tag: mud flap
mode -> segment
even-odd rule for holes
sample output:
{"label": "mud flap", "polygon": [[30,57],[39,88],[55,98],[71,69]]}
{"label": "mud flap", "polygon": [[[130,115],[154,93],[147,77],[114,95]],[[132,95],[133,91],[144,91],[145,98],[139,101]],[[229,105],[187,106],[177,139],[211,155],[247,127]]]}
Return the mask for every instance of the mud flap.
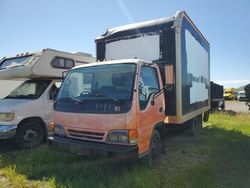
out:
{"label": "mud flap", "polygon": [[203,120],[205,122],[207,122],[209,119],[209,111],[205,112],[204,111]]}

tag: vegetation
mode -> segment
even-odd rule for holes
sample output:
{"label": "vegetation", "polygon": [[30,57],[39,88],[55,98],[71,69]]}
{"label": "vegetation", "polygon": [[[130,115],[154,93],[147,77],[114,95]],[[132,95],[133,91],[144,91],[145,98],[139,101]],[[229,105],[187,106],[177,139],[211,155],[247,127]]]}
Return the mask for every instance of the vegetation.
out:
{"label": "vegetation", "polygon": [[201,188],[212,187],[223,187],[227,188],[242,187],[249,187],[250,183],[250,116],[246,114],[215,113],[210,116],[210,121],[203,129],[198,137],[190,137],[186,136],[182,133],[172,133],[168,135],[167,150],[167,155],[162,155],[160,165],[156,168],[149,168],[144,165],[139,163],[130,165],[87,158],[67,153],[58,152],[48,149],[46,144],[31,150],[22,150],[12,149],[9,152],[10,143],[2,143],[0,151],[0,187],[86,187],[147,187],[151,188],[166,187],[174,188],[193,187]]}

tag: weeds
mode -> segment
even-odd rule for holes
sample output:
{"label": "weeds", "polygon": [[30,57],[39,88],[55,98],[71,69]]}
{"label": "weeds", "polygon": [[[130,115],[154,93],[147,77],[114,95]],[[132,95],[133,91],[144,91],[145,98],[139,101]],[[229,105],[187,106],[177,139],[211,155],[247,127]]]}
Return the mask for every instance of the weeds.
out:
{"label": "weeds", "polygon": [[205,187],[249,187],[250,183],[250,166],[249,162],[250,156],[250,116],[245,114],[215,113],[210,116],[209,124],[205,126],[198,137],[188,137],[181,133],[177,133],[168,136],[167,145],[168,151],[167,155],[163,155],[159,167],[150,169],[141,164],[127,165],[88,158],[67,153],[59,152],[48,149],[46,144],[32,150],[11,150],[0,155],[0,186],[6,187],[6,185],[14,187],[112,187],[143,187],[148,188],[157,187],[177,187],[198,187],[196,188]]}

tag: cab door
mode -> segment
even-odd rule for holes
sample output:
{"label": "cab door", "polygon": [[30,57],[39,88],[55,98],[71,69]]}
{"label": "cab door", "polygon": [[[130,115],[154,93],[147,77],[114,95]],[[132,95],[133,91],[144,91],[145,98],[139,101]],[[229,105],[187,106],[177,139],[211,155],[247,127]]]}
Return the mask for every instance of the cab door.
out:
{"label": "cab door", "polygon": [[140,71],[139,75],[138,94],[138,102],[139,100],[138,109],[137,120],[139,139],[139,154],[141,154],[148,151],[151,136],[153,129],[156,124],[164,121],[165,114],[164,101],[164,97],[163,93],[154,99],[153,98],[154,94],[158,92],[162,87],[159,70],[155,67],[151,66],[142,65]]}

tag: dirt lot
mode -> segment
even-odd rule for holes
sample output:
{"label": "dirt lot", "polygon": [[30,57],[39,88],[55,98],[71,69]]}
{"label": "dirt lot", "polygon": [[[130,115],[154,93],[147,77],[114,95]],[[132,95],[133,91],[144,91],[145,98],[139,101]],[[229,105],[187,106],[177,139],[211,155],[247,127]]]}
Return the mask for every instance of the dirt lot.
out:
{"label": "dirt lot", "polygon": [[250,112],[247,107],[245,101],[232,101],[226,100],[225,103],[225,108],[226,110],[230,110],[234,111],[238,113],[250,113]]}

